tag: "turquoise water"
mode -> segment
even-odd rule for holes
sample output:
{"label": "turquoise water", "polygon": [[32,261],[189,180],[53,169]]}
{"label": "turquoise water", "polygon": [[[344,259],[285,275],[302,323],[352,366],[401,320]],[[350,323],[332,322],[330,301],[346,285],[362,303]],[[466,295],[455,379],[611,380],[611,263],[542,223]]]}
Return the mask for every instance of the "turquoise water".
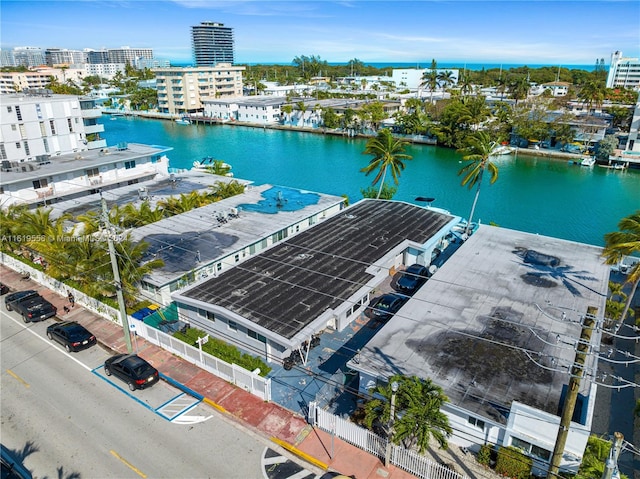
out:
{"label": "turquoise water", "polygon": [[[176,168],[190,168],[193,162],[205,156],[212,156],[231,164],[235,177],[254,181],[257,185],[266,183],[337,195],[347,195],[352,203],[362,198],[360,190],[369,186],[373,178],[360,172],[371,157],[362,154],[366,141],[306,133],[233,126],[179,125],[169,121],[120,117],[115,120],[103,119],[107,144],[112,145],[122,141],[163,145],[175,148],[169,154],[170,166]],[[492,222],[502,227],[596,245],[604,245],[603,234],[616,230],[620,219],[640,209],[640,170],[619,171],[596,167],[591,169],[571,164],[567,161],[519,156],[499,160],[499,179],[491,186],[488,181],[483,183],[474,219],[486,224]],[[414,203],[417,196],[437,198],[433,204],[466,218],[473,202],[474,192],[460,186],[460,155],[452,150],[430,146],[410,146],[407,151],[413,158],[402,173],[395,199]]]}

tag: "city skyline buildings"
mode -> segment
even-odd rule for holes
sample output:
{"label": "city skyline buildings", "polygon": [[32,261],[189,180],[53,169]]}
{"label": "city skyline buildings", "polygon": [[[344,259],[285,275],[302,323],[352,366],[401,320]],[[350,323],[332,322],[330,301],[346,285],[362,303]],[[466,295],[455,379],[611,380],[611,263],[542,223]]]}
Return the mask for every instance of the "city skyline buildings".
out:
{"label": "city skyline buildings", "polygon": [[226,26],[222,23],[206,21],[191,27],[193,51],[195,66],[204,66],[211,67],[221,63],[234,64],[234,45],[233,28]]}
{"label": "city skyline buildings", "polygon": [[[4,0],[0,6],[1,47],[8,48],[23,46],[40,46],[44,48],[111,48],[126,44],[142,48],[153,48],[156,57],[169,59],[174,63],[193,63],[190,27],[210,19],[233,28],[235,41],[235,63],[288,63],[299,55],[315,55],[331,63],[346,62],[354,58],[367,63],[425,63],[433,58],[439,62],[552,65],[593,65],[598,58],[610,59],[611,52],[619,50],[629,57],[639,57],[638,19],[640,15],[640,3],[633,1],[498,1],[494,2],[378,1],[355,0],[350,2],[254,1],[205,2],[200,0],[128,1],[110,2],[84,1],[80,10],[76,2],[64,1],[43,2]],[[86,22],[88,18],[99,19],[98,23]]]}

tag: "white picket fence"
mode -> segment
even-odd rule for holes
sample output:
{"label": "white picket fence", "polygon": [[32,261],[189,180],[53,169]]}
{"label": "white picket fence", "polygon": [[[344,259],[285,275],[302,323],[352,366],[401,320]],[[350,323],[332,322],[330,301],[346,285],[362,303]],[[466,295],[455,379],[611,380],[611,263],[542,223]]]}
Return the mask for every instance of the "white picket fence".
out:
{"label": "white picket fence", "polygon": [[136,334],[195,365],[237,386],[242,388],[265,401],[271,401],[271,381],[241,367],[237,365],[228,363],[179,340],[136,319],[130,319],[130,325]]}
{"label": "white picket fence", "polygon": [[[317,403],[311,402],[309,406],[309,422],[313,425],[348,442],[361,449],[382,459],[386,456],[387,440],[368,430],[318,407]],[[422,479],[469,479],[462,475],[415,452],[398,445],[391,444],[390,455],[390,463]]]}

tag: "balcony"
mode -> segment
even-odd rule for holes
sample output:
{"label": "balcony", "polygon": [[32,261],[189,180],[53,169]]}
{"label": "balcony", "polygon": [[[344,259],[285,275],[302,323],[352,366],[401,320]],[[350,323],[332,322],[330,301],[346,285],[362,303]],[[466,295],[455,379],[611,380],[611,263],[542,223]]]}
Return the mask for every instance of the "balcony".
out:
{"label": "balcony", "polygon": [[101,140],[96,140],[87,142],[87,148],[91,150],[94,149],[106,148],[107,144],[107,143],[106,139],[99,139]]}
{"label": "balcony", "polygon": [[102,116],[102,110],[99,108],[91,108],[89,109],[83,109],[81,110],[83,119],[93,119],[98,118]]}
{"label": "balcony", "polygon": [[100,124],[96,124],[94,125],[86,125],[85,128],[85,132],[87,135],[92,134],[100,133],[105,131],[104,126],[105,125]]}

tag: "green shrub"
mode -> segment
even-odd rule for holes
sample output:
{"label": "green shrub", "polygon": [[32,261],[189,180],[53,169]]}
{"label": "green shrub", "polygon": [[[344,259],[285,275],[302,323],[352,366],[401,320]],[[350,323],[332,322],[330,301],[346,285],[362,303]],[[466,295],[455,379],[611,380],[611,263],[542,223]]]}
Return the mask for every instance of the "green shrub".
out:
{"label": "green shrub", "polygon": [[498,452],[496,465],[495,469],[497,473],[514,479],[529,479],[532,467],[532,459],[524,454],[518,449],[512,446],[500,448]]}
{"label": "green shrub", "polygon": [[485,444],[481,446],[479,451],[477,455],[477,462],[485,466],[489,466],[491,458],[491,446],[487,444]]}
{"label": "green shrub", "polygon": [[[233,363],[250,371],[260,368],[260,376],[265,376],[270,372],[272,368],[259,358],[242,352],[236,347],[216,338],[210,338],[202,347],[203,351],[228,363]],[[173,334],[174,337],[186,343],[197,347],[197,339],[206,336],[206,333],[196,328],[189,328],[182,332],[178,331]]]}

